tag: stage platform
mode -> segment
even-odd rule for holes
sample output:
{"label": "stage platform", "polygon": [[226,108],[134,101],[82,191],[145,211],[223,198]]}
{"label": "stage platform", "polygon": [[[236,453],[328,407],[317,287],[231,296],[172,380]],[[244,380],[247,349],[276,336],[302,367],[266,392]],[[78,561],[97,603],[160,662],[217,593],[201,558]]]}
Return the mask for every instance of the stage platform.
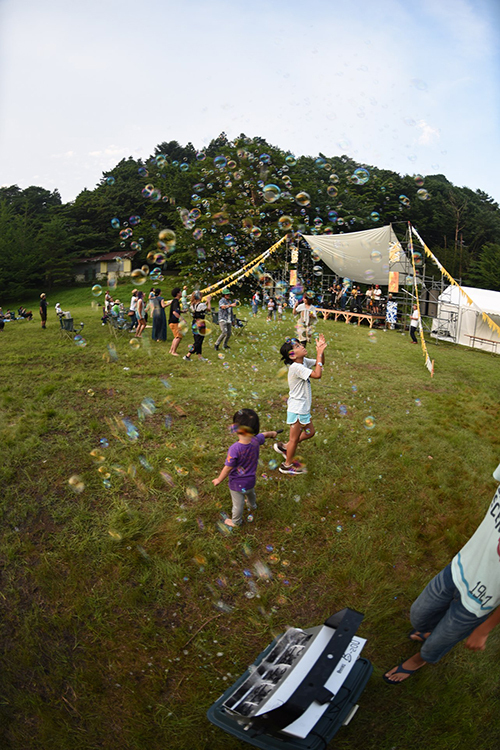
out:
{"label": "stage platform", "polygon": [[357,313],[346,310],[316,308],[316,312],[323,315],[323,318],[326,320],[332,316],[336,322],[341,316],[345,321],[348,324],[357,319],[357,324],[360,325],[362,321],[367,321],[371,329],[376,321],[385,322],[385,315],[378,315],[370,313]]}

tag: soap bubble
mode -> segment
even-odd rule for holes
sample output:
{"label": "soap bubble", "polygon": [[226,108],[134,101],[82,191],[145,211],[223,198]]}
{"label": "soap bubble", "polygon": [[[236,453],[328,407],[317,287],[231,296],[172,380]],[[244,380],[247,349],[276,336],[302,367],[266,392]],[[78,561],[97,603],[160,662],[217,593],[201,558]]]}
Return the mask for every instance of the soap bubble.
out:
{"label": "soap bubble", "polygon": [[417,192],[417,196],[419,200],[424,201],[430,200],[430,194],[424,189],[419,189]]}
{"label": "soap bubble", "polygon": [[333,210],[330,210],[328,213],[328,219],[333,223],[335,223],[336,222],[338,218],[338,214],[337,211]]}
{"label": "soap bubble", "polygon": [[366,269],[364,273],[364,277],[366,281],[372,281],[375,277],[375,272],[371,269]]}
{"label": "soap bubble", "polygon": [[316,168],[320,169],[324,169],[326,165],[326,160],[322,157],[318,157],[317,159],[316,157],[315,164]]}
{"label": "soap bubble", "polygon": [[129,222],[131,226],[137,226],[140,222],[141,220],[139,216],[137,215],[133,215],[129,217]]}
{"label": "soap bubble", "polygon": [[264,200],[268,203],[274,203],[280,198],[281,194],[281,190],[277,185],[273,184],[267,184],[263,189],[263,196]]}
{"label": "soap bubble", "polygon": [[376,263],[380,263],[382,259],[382,255],[381,251],[373,250],[370,255],[370,258],[372,262]]}
{"label": "soap bubble", "polygon": [[229,217],[227,213],[223,212],[219,212],[215,214],[214,214],[212,218],[212,223],[217,226],[222,226],[228,223],[229,219]]}
{"label": "soap bubble", "polygon": [[333,173],[331,173],[329,178],[330,182],[334,184],[336,184],[339,182],[339,178],[337,174]]}
{"label": "soap bubble", "polygon": [[288,166],[295,166],[297,162],[295,156],[294,156],[290,154],[287,157],[286,155],[285,161]]}
{"label": "soap bubble", "polygon": [[121,230],[119,234],[120,239],[125,240],[129,239],[132,235],[133,234],[133,230],[131,228],[127,227],[127,228]]}
{"label": "soap bubble", "polygon": [[309,206],[310,204],[310,197],[308,193],[301,191],[295,196],[295,200],[298,205],[303,206]]}
{"label": "soap bubble", "polygon": [[271,470],[275,470],[278,466],[278,461],[275,459],[271,459],[268,463],[268,465]]}
{"label": "soap bubble", "polygon": [[364,420],[364,425],[365,429],[370,430],[372,430],[375,426],[375,421],[373,417],[374,416],[367,416]]}
{"label": "soap bubble", "polygon": [[415,175],[414,180],[414,181],[417,186],[418,187],[422,187],[424,184],[424,177],[421,175]]}
{"label": "soap bubble", "polygon": [[293,224],[293,218],[289,216],[284,215],[279,218],[278,221],[279,228],[284,231],[287,231],[291,229]]}
{"label": "soap bubble", "polygon": [[271,157],[267,154],[264,153],[260,155],[259,160],[264,164],[269,164],[271,161]]}
{"label": "soap bubble", "polygon": [[92,295],[96,297],[100,296],[102,293],[102,287],[98,284],[96,284],[92,287],[91,292],[92,290]]}
{"label": "soap bubble", "polygon": [[331,185],[327,187],[327,195],[333,198],[337,196],[338,195],[338,191],[336,187],[333,185]]}
{"label": "soap bubble", "polygon": [[218,156],[214,158],[214,166],[218,169],[224,169],[225,166],[226,168],[227,163],[227,159],[223,156]]}
{"label": "soap bubble", "polygon": [[380,219],[380,215],[378,212],[374,211],[370,213],[370,219],[374,222],[378,222]]}
{"label": "soap bubble", "polygon": [[399,200],[402,205],[406,207],[409,207],[410,205],[410,201],[408,197],[405,195],[403,194],[399,196]]}
{"label": "soap bubble", "polygon": [[120,226],[120,221],[117,217],[111,219],[111,225],[114,229],[118,229]]}
{"label": "soap bubble", "polygon": [[133,338],[129,340],[129,344],[132,349],[137,349],[140,347],[140,343],[138,339],[137,338]]}
{"label": "soap bubble", "polygon": [[73,491],[78,494],[80,494],[85,490],[85,485],[81,476],[75,474],[69,478],[68,483]]}
{"label": "soap bubble", "polygon": [[138,285],[139,286],[143,285],[146,281],[147,280],[147,276],[142,269],[134,269],[131,273],[131,278],[134,284]]}
{"label": "soap bubble", "polygon": [[364,185],[369,181],[370,175],[368,170],[363,168],[359,168],[354,171],[353,176],[355,179],[355,183],[360,185]]}
{"label": "soap bubble", "polygon": [[138,169],[138,174],[142,177],[148,177],[148,171],[145,167],[141,167],[139,168]]}
{"label": "soap bubble", "polygon": [[115,178],[111,176],[106,179],[106,183],[109,185],[114,185],[115,183]]}
{"label": "soap bubble", "polygon": [[184,162],[180,165],[179,169],[184,172],[188,171],[189,169],[189,164],[185,162]]}

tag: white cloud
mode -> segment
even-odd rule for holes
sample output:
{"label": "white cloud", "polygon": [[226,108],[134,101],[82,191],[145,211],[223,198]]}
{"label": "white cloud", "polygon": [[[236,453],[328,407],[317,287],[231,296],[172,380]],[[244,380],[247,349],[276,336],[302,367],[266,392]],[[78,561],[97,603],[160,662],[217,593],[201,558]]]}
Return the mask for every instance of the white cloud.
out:
{"label": "white cloud", "polygon": [[441,134],[440,130],[431,126],[424,120],[419,120],[416,125],[421,132],[418,138],[418,143],[421,145],[430,145],[434,143],[441,138]]}

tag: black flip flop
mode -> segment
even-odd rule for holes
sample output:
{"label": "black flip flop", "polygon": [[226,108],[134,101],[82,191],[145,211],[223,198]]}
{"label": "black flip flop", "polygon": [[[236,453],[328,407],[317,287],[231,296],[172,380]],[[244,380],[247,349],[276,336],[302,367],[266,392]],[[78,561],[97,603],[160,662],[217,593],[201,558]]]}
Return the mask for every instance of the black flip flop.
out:
{"label": "black flip flop", "polygon": [[[411,675],[419,669],[410,670],[403,668],[401,662],[398,666],[395,672],[390,676],[392,677],[398,674],[406,674]],[[386,672],[383,676],[383,680],[388,684],[393,685],[397,685],[401,684],[407,680],[395,681],[389,678]]]}

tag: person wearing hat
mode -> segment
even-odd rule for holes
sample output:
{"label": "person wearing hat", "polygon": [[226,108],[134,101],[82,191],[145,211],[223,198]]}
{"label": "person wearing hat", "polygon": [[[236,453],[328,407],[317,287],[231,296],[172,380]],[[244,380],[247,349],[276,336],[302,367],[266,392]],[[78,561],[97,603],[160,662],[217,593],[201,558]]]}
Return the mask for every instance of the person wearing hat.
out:
{"label": "person wearing hat", "polygon": [[236,302],[230,302],[230,291],[227,287],[222,290],[222,296],[219,302],[218,321],[221,332],[215,344],[215,349],[218,350],[221,343],[222,343],[224,349],[229,349],[228,341],[231,336],[232,328],[232,308],[238,306]]}
{"label": "person wearing hat", "polygon": [[47,313],[47,302],[45,293],[40,294],[40,304],[39,308],[41,320],[41,325],[42,329],[46,329]]}

